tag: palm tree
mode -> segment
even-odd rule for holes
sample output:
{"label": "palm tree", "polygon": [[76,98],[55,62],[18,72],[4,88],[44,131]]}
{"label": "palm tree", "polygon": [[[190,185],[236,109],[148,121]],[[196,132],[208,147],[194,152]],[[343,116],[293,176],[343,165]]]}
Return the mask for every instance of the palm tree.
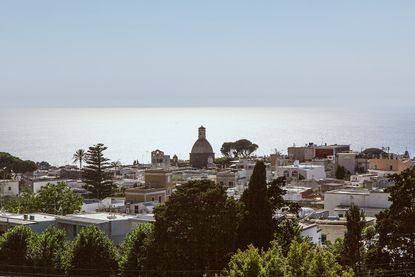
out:
{"label": "palm tree", "polygon": [[79,162],[80,168],[81,170],[82,168],[82,162],[85,161],[86,161],[87,155],[85,151],[86,150],[80,149],[78,149],[73,156],[73,163],[75,163]]}
{"label": "palm tree", "polygon": [[121,162],[119,161],[114,161],[110,163],[110,166],[114,168],[115,170],[114,174],[116,177],[117,173],[117,169],[121,166]]}

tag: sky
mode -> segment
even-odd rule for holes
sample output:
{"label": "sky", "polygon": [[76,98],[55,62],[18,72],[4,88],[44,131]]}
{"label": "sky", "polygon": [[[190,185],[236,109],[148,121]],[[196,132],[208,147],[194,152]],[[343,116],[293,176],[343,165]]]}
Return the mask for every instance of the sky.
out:
{"label": "sky", "polygon": [[276,1],[213,0],[209,1],[135,1],[73,0],[69,1],[43,0],[1,0],[0,5],[0,107],[177,107],[220,106],[301,106],[312,107],[346,105],[410,106],[415,108],[415,1],[350,0],[346,1],[320,0]]}

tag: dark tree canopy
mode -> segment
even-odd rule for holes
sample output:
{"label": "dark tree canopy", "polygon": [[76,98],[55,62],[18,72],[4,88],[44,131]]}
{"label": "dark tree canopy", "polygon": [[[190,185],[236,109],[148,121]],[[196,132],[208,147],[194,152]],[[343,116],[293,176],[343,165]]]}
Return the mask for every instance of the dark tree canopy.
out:
{"label": "dark tree canopy", "polygon": [[253,143],[250,141],[246,139],[242,139],[234,142],[224,142],[221,148],[221,153],[226,157],[231,157],[244,158],[248,157],[258,149],[258,145]]}
{"label": "dark tree canopy", "polygon": [[94,276],[112,276],[117,269],[117,255],[116,250],[111,241],[102,230],[95,226],[92,225],[87,227],[83,227],[73,242],[70,263],[70,274],[77,276],[81,275]]}
{"label": "dark tree canopy", "polygon": [[100,199],[107,197],[112,195],[115,187],[112,181],[112,174],[106,170],[112,167],[109,162],[109,159],[105,158],[103,153],[107,148],[102,143],[89,147],[89,150],[87,152],[86,165],[82,170],[82,179],[85,184],[84,188],[90,192],[92,197]]}
{"label": "dark tree canopy", "polygon": [[38,235],[36,240],[32,240],[32,243],[30,249],[30,256],[38,272],[45,274],[64,274],[67,266],[67,256],[69,249],[69,244],[65,237],[65,232],[53,226],[49,226],[44,232]]}
{"label": "dark tree canopy", "polygon": [[129,233],[120,246],[120,263],[119,261],[122,276],[136,276],[138,275],[137,271],[143,270],[144,262],[146,254],[146,243],[148,239],[152,234],[153,230],[153,224],[140,224],[130,233]]}
{"label": "dark tree canopy", "polygon": [[266,248],[273,237],[275,222],[273,219],[273,209],[268,197],[266,177],[266,168],[263,161],[258,161],[255,166],[248,187],[244,192],[241,198],[244,208],[244,213],[242,222],[239,231],[241,247],[245,247],[251,244],[259,248]]}
{"label": "dark tree canopy", "polygon": [[346,169],[342,166],[337,166],[335,174],[336,179],[343,180],[345,179],[346,175]]}
{"label": "dark tree canopy", "polygon": [[36,235],[29,227],[22,225],[13,228],[9,230],[0,237],[0,269],[13,272],[20,271],[20,269],[24,270],[28,266],[32,264],[31,260],[29,256],[29,248],[32,241]]}
{"label": "dark tree canopy", "polygon": [[150,252],[146,265],[146,270],[171,271],[177,270],[184,271],[198,271],[198,276],[202,275],[201,270],[217,270],[223,268],[237,247],[237,225],[239,221],[239,207],[235,201],[227,198],[225,191],[210,181],[204,180],[200,181],[192,181],[180,186],[165,204],[156,208],[155,213],[154,238],[148,248]]}
{"label": "dark tree canopy", "polygon": [[21,173],[32,172],[36,170],[37,166],[35,162],[31,161],[24,161],[8,153],[2,152],[0,152],[0,172],[1,176],[0,178],[3,178],[3,168],[5,168],[6,177],[10,177],[11,170],[15,173]]}
{"label": "dark tree canopy", "polygon": [[377,217],[377,230],[379,234],[379,238],[376,252],[371,254],[375,255],[372,259],[375,263],[380,264],[385,268],[393,268],[391,269],[413,267],[415,258],[415,178],[415,167],[404,171],[400,174],[396,174],[390,177],[394,185],[384,190],[390,193],[389,199],[392,203],[390,208],[379,213]]}
{"label": "dark tree canopy", "polygon": [[344,238],[344,243],[343,247],[342,260],[343,264],[351,267],[355,272],[360,270],[360,267],[362,263],[362,253],[363,249],[362,232],[365,225],[365,216],[363,212],[356,206],[352,206],[346,213],[346,217],[347,221],[346,225],[347,229]]}

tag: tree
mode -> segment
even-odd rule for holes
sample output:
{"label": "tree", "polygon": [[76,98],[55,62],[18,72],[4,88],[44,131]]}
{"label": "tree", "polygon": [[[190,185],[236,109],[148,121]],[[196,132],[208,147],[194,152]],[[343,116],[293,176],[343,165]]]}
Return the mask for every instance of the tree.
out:
{"label": "tree", "polygon": [[302,228],[299,224],[298,220],[295,218],[287,218],[286,216],[282,216],[277,219],[277,226],[274,235],[275,240],[281,247],[284,254],[288,254],[287,253],[290,247],[292,241],[296,240],[297,241],[303,241],[301,236]]}
{"label": "tree", "polygon": [[234,143],[234,147],[237,153],[237,156],[245,158],[250,156],[251,154],[257,150],[258,146],[258,145],[253,143],[250,141],[246,139],[242,139],[235,142]]}
{"label": "tree", "polygon": [[138,275],[137,271],[143,270],[145,254],[146,253],[145,244],[146,241],[153,231],[153,224],[139,224],[131,233],[130,232],[120,246],[120,268],[123,276],[136,276]]}
{"label": "tree", "polygon": [[335,257],[329,252],[320,247],[317,247],[307,242],[293,242],[287,255],[284,255],[279,244],[273,241],[270,247],[267,251],[257,249],[251,245],[244,251],[239,250],[231,259],[223,275],[235,277],[256,276],[313,276],[317,277],[322,276],[334,276],[351,277],[355,275],[350,271],[343,271],[340,265],[335,261]]}
{"label": "tree", "polygon": [[30,256],[34,263],[37,273],[48,274],[64,274],[67,267],[67,257],[69,249],[69,245],[65,238],[65,232],[62,230],[60,230],[53,226],[50,226],[42,233],[38,236],[37,240],[32,240],[32,243],[30,245]]}
{"label": "tree", "polygon": [[121,168],[121,162],[119,161],[114,161],[110,163],[110,165],[113,169],[114,167],[115,172],[114,173],[115,177],[117,175],[117,171],[119,168],[120,166]]}
{"label": "tree", "polygon": [[[10,172],[19,173],[34,172],[37,168],[37,166],[35,162],[27,160],[28,161],[24,161],[17,157],[11,155],[11,154],[3,152],[0,152],[0,169],[6,173],[6,177],[10,177]],[[0,177],[3,178],[3,176]]]}
{"label": "tree", "polygon": [[243,249],[250,244],[252,244],[256,247],[261,248],[267,248],[273,236],[275,222],[273,219],[273,215],[272,206],[269,200],[267,192],[266,173],[266,168],[264,162],[258,161],[255,166],[247,188],[244,192],[241,198],[244,208],[244,216],[239,231],[240,241],[240,245]]}
{"label": "tree", "polygon": [[233,148],[234,144],[233,142],[224,142],[220,150],[222,154],[226,157],[231,158],[234,154],[235,149]]}
{"label": "tree", "polygon": [[372,262],[370,268],[399,269],[403,270],[408,269],[413,269],[415,257],[415,167],[404,171],[400,174],[393,174],[390,178],[394,185],[385,189],[385,191],[390,193],[389,200],[392,202],[390,207],[377,215],[377,219],[376,228],[379,235],[378,242],[376,246],[376,250],[371,258]]}
{"label": "tree", "polygon": [[8,199],[2,203],[2,208],[6,211],[14,213],[27,213],[38,212],[39,210],[38,203],[35,196],[32,192],[24,191],[18,197],[10,199]]}
{"label": "tree", "polygon": [[117,252],[111,241],[105,233],[97,227],[92,225],[93,226],[83,227],[73,242],[71,250],[70,265],[70,275],[82,275],[105,276],[111,276],[117,269]]}
{"label": "tree", "polygon": [[149,251],[145,265],[145,269],[166,272],[177,270],[184,271],[195,271],[195,274],[202,274],[204,270],[216,270],[224,267],[230,257],[237,247],[237,227],[240,220],[240,212],[238,204],[232,199],[228,199],[224,189],[207,180],[192,181],[181,186],[174,192],[166,203],[157,207],[155,211],[154,235],[148,248]]}
{"label": "tree", "polygon": [[40,189],[40,190],[36,195],[36,200],[38,207],[37,211],[45,213],[66,215],[67,214],[72,214],[80,211],[83,202],[83,198],[79,195],[74,192],[68,187],[66,183],[62,182],[58,182],[57,184],[52,184],[50,183]]}
{"label": "tree", "polygon": [[224,276],[241,277],[254,277],[259,276],[263,277],[272,276],[289,276],[289,269],[287,263],[287,259],[284,257],[278,244],[274,242],[268,251],[258,249],[251,245],[244,251],[238,250],[238,252],[233,255],[227,267],[224,271]]}
{"label": "tree", "polygon": [[73,156],[73,163],[75,163],[79,162],[79,168],[82,169],[82,162],[86,161],[87,157],[87,153],[82,149],[77,149]]}
{"label": "tree", "polygon": [[82,171],[82,179],[85,184],[84,188],[91,192],[91,196],[100,199],[111,196],[115,187],[112,181],[111,173],[107,172],[106,169],[110,168],[109,159],[105,158],[103,153],[107,148],[102,144],[98,144],[90,147],[87,153],[87,158],[86,160],[87,166],[84,167]]}
{"label": "tree", "polygon": [[44,170],[48,170],[51,166],[47,161],[44,161],[40,162],[36,163],[36,164],[38,168],[39,169]]}
{"label": "tree", "polygon": [[8,200],[3,204],[3,208],[7,211],[17,213],[33,213],[37,212],[53,214],[59,214],[63,215],[70,214],[80,210],[82,205],[83,200],[81,196],[72,191],[64,182],[59,182],[55,184],[48,183],[46,186],[42,187],[38,193],[34,194],[31,192],[24,192],[16,198]]}
{"label": "tree", "polygon": [[308,242],[301,242],[293,241],[290,247],[289,251],[287,255],[287,262],[290,267],[290,269],[292,276],[313,276],[317,277],[322,276],[353,276],[353,273],[349,272],[342,272],[341,266],[337,263],[334,255],[328,251],[320,247],[315,246]]}
{"label": "tree", "polygon": [[253,143],[250,141],[246,139],[242,139],[234,142],[224,142],[222,146],[220,151],[225,157],[232,158],[232,157],[245,158],[249,157],[253,153],[258,149],[258,145]]}
{"label": "tree", "polygon": [[1,269],[5,271],[16,272],[27,272],[31,270],[32,262],[29,255],[29,246],[32,242],[32,240],[36,240],[36,234],[28,227],[24,225],[20,225],[12,228],[5,233],[0,237],[0,265]]}
{"label": "tree", "polygon": [[362,263],[362,257],[363,259],[362,250],[363,245],[362,238],[362,231],[365,225],[365,217],[363,212],[357,206],[353,205],[346,213],[346,220],[347,218],[346,228],[347,228],[344,239],[343,256],[342,254],[344,264],[350,266],[355,271],[359,271]]}
{"label": "tree", "polygon": [[337,166],[335,174],[336,179],[343,180],[345,179],[346,175],[346,171],[344,167],[342,166]]}
{"label": "tree", "polygon": [[283,196],[287,193],[285,192],[287,191],[282,188],[286,185],[286,178],[284,177],[277,177],[279,178],[273,180],[269,183],[267,193],[272,209],[274,212],[279,209],[283,208],[287,203],[284,199]]}

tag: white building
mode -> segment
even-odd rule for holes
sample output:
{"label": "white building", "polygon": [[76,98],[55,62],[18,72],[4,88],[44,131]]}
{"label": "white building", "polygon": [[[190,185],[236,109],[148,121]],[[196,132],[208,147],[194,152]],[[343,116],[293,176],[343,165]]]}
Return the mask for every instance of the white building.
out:
{"label": "white building", "polygon": [[117,244],[119,244],[125,237],[131,231],[139,224],[154,222],[154,217],[152,214],[131,216],[133,215],[106,213],[97,213],[93,214],[75,214],[63,216],[56,216],[57,227],[66,231],[67,238],[71,240],[74,239],[82,227],[94,225],[104,231],[107,236]]}
{"label": "white building", "polygon": [[322,180],[326,178],[326,174],[324,166],[320,165],[304,164],[300,164],[296,162],[292,165],[276,167],[276,174],[279,178],[284,176],[288,178],[299,179],[301,175],[304,179],[309,180]]}
{"label": "white building", "polygon": [[283,188],[286,192],[285,196],[284,194],[283,197],[285,199],[283,200],[296,202],[304,200],[303,198],[303,194],[306,192],[310,192],[313,190],[312,189],[308,187],[298,186],[294,186],[288,185]]}
{"label": "white building", "polygon": [[[243,179],[245,183],[244,186],[248,185],[250,179],[257,161],[255,160],[242,159],[237,161],[232,161],[232,165],[229,167],[238,170],[239,176],[241,180]],[[273,181],[272,180],[272,168],[270,163],[265,163],[266,169],[266,174],[267,182]]]}
{"label": "white building", "polygon": [[0,197],[14,197],[18,195],[19,193],[19,181],[15,180],[0,180]]}
{"label": "white building", "polygon": [[321,246],[322,244],[321,231],[317,224],[313,223],[307,224],[309,223],[300,223],[298,224],[302,227],[301,236],[301,237],[306,238],[310,238],[312,243],[318,246]]}
{"label": "white building", "polygon": [[328,211],[330,216],[344,217],[348,209],[353,205],[355,205],[364,210],[366,216],[374,216],[381,211],[390,207],[391,203],[388,199],[390,194],[385,192],[377,191],[370,191],[366,189],[338,189],[340,190],[327,191],[324,195],[324,209]]}
{"label": "white building", "polygon": [[40,233],[47,229],[47,227],[51,226],[55,226],[56,220],[54,216],[52,215],[38,213],[22,214],[17,214],[2,212],[4,213],[0,213],[0,234],[4,233],[9,229],[16,226],[23,225],[30,227],[34,231]]}

